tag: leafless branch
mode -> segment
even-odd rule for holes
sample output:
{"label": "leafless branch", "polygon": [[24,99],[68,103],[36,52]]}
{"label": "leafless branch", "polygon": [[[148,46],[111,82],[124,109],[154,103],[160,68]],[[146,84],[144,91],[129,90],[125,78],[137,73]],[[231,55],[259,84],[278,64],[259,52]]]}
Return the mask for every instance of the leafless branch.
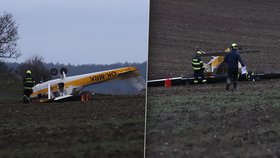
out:
{"label": "leafless branch", "polygon": [[17,47],[17,43],[16,43],[19,38],[18,33],[18,25],[16,25],[16,23],[13,19],[13,18],[12,14],[4,13],[4,15],[2,16],[0,16],[0,58],[17,58],[22,55],[21,54],[18,49]]}

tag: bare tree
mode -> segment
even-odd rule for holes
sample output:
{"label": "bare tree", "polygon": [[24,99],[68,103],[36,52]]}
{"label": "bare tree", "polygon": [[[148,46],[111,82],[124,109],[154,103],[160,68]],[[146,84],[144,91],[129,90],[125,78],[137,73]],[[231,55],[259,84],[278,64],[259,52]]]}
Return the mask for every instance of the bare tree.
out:
{"label": "bare tree", "polygon": [[25,62],[20,64],[17,68],[16,72],[22,77],[24,77],[26,75],[26,71],[29,70],[33,71],[32,72],[32,75],[37,84],[38,83],[41,81],[45,81],[51,79],[51,76],[49,71],[45,66],[43,57],[39,56],[33,56],[25,61]]}
{"label": "bare tree", "polygon": [[18,25],[16,25],[16,23],[13,19],[13,18],[12,14],[4,13],[4,15],[2,16],[0,16],[0,58],[17,58],[20,56],[21,56],[17,47],[17,43],[16,43],[19,38],[18,33]]}

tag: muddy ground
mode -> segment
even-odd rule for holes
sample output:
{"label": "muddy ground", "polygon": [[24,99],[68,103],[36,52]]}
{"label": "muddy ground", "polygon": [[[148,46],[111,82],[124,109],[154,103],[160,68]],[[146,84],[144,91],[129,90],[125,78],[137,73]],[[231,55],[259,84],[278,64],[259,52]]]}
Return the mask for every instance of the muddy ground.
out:
{"label": "muddy ground", "polygon": [[145,96],[116,96],[94,95],[91,101],[84,103],[77,101],[73,102],[55,103],[38,103],[24,104],[18,103],[0,102],[0,157],[102,157],[143,157],[144,141],[144,120]]}
{"label": "muddy ground", "polygon": [[166,158],[173,157],[195,157],[199,158],[204,157],[214,158],[219,157],[227,158],[246,157],[258,157],[260,158],[269,157],[273,158],[280,157],[280,127],[279,123],[280,115],[280,84],[279,80],[267,80],[269,81],[251,82],[241,82],[238,91],[224,91],[224,84],[210,84],[182,86],[174,86],[170,88],[158,87],[149,88],[148,95],[147,142],[147,158],[154,157],[162,157]]}
{"label": "muddy ground", "polygon": [[[167,89],[163,87],[148,87],[147,142],[147,157],[275,157],[279,157],[279,142],[280,128],[278,124],[280,103],[279,88],[280,80],[268,80],[254,83],[242,83],[238,92],[224,92],[224,84],[189,86],[178,86]],[[165,0],[150,0],[150,24],[149,45],[148,76],[149,80],[169,77],[186,76],[192,73],[191,60],[197,47],[205,51],[213,52],[227,48],[233,41],[245,49],[258,49],[261,53],[249,54],[241,54],[249,70],[257,72],[279,72],[280,68],[280,31],[280,4],[278,0],[233,0],[175,0],[171,1]],[[202,59],[207,62],[210,57]]]}

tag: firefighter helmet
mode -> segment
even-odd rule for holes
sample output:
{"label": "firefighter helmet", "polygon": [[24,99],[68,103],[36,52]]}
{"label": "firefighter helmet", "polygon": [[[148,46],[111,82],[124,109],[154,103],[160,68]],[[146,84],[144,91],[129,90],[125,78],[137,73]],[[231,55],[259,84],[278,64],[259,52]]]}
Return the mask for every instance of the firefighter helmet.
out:
{"label": "firefighter helmet", "polygon": [[231,48],[236,50],[238,46],[237,45],[236,43],[232,43],[231,46]]}
{"label": "firefighter helmet", "polygon": [[202,53],[199,49],[196,53],[197,55],[201,55]]}
{"label": "firefighter helmet", "polygon": [[28,70],[27,69],[26,74],[31,74],[31,72],[32,71]]}

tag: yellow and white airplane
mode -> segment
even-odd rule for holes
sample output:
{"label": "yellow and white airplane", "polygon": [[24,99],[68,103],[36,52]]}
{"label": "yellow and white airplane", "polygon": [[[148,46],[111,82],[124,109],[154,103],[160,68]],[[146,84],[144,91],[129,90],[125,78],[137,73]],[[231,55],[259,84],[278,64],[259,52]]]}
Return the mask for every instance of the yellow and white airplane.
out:
{"label": "yellow and white airplane", "polygon": [[[214,53],[209,53],[202,51],[201,50],[202,54],[201,56],[212,56],[212,58],[208,63],[204,63],[205,71],[205,73],[210,74],[223,74],[227,73],[227,70],[226,65],[224,61],[224,56],[228,53],[230,52],[230,48],[228,48],[223,51],[219,51]],[[258,50],[240,50],[237,52],[242,53],[256,53],[260,51]],[[240,63],[239,64],[239,68],[241,69],[242,67]]]}
{"label": "yellow and white airplane", "polygon": [[[61,72],[60,78],[55,79],[35,85],[33,88],[33,92],[29,98],[39,98],[47,96],[48,100],[52,100],[56,101],[75,96],[81,93],[84,87],[91,85],[116,79],[120,80],[124,80],[126,81],[140,91],[146,89],[146,84],[144,80],[138,70],[134,67],[125,67],[121,68],[115,69],[110,70],[90,73],[79,75],[66,77],[67,69],[64,68],[60,69],[60,74]],[[56,68],[51,70],[52,75],[57,75],[58,71]]]}

